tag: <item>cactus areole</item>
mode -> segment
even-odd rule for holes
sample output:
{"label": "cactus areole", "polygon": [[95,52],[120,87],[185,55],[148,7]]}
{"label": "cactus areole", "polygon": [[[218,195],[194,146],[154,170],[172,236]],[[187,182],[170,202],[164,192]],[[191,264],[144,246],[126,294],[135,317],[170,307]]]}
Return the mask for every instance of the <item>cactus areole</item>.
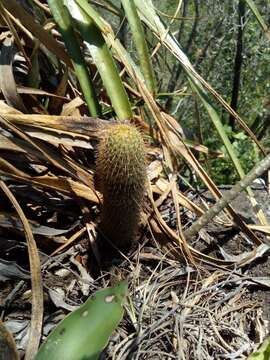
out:
{"label": "cactus areole", "polygon": [[96,173],[103,195],[103,206],[100,227],[101,234],[119,248],[126,248],[130,245],[136,234],[140,217],[140,212],[142,204],[146,180],[146,166],[144,142],[140,133],[136,127],[125,123],[110,125],[101,135],[101,139],[98,147],[97,158]]}

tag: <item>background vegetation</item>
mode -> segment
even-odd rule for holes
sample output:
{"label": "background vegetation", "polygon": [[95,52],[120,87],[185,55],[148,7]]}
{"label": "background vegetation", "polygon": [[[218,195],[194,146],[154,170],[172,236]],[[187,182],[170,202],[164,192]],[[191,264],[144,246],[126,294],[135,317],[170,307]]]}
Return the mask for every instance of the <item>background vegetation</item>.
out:
{"label": "background vegetation", "polygon": [[[173,17],[180,1],[158,1],[153,2],[162,20],[173,33],[184,51],[200,75],[215,88],[245,121],[263,143],[267,149],[270,145],[269,139],[270,117],[270,44],[259,26],[256,18],[244,0],[216,1],[183,0],[181,10],[174,19]],[[159,96],[159,103],[171,113],[187,131],[188,136],[209,147],[211,151],[220,151],[224,152],[224,158],[214,159],[208,159],[207,167],[217,183],[222,184],[234,183],[238,177],[232,166],[221,141],[201,104],[193,94],[181,65],[176,62],[170,51],[163,47],[152,60],[156,77]],[[259,160],[260,156],[256,146],[251,142],[227,112],[219,108],[218,111],[225,129],[246,172]],[[119,29],[119,36],[134,58],[136,54],[130,34],[127,30],[128,26],[121,18],[114,17],[115,30]],[[266,0],[260,0],[255,2],[266,23],[270,23],[270,7]],[[157,41],[149,30],[146,32],[149,46],[153,50]],[[115,6],[120,7],[120,1],[112,1]],[[113,15],[104,12],[111,21]]]}

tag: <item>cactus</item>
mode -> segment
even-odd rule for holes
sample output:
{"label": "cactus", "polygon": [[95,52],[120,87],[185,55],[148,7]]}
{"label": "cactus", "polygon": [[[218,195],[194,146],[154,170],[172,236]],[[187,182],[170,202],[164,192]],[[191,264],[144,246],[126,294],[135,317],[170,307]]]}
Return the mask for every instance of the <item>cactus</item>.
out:
{"label": "cactus", "polygon": [[100,183],[100,188],[103,195],[103,206],[100,227],[101,233],[119,248],[127,248],[131,243],[135,236],[139,221],[146,179],[146,167],[144,143],[141,135],[135,126],[125,123],[121,123],[110,126],[103,131],[98,148],[97,157],[96,174],[97,178]]}

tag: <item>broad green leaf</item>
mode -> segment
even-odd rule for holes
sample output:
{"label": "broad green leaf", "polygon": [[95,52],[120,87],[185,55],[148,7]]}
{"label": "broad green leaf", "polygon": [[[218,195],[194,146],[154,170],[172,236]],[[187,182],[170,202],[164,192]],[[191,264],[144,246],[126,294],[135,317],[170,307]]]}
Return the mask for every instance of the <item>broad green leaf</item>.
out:
{"label": "broad green leaf", "polygon": [[68,315],[53,331],[48,337],[45,342],[41,347],[35,359],[36,360],[57,360],[61,359],[70,360],[84,360],[82,359],[94,360],[98,359],[101,352],[107,344],[110,336],[117,326],[122,318],[124,310],[123,307],[127,293],[127,284],[124,280],[116,286],[98,291],[93,295],[78,309]]}

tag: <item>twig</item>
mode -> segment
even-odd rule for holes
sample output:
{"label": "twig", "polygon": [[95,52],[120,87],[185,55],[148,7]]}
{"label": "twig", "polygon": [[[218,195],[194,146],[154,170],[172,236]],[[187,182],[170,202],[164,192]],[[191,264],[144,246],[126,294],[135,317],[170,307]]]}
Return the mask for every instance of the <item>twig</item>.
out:
{"label": "twig", "polygon": [[257,178],[261,176],[270,166],[270,153],[265,158],[258,163],[246,176],[229,190],[220,200],[195,222],[191,226],[191,227],[184,232],[185,239],[191,238],[202,228],[207,224],[237,197],[240,193],[242,191]]}

